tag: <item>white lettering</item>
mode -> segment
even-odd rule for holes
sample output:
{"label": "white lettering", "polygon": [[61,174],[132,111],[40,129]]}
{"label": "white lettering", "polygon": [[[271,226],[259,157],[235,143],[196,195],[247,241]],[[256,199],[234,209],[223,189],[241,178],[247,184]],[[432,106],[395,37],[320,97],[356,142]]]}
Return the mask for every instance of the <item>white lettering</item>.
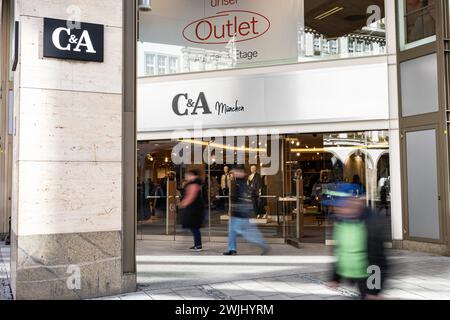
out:
{"label": "white lettering", "polygon": [[53,43],[56,48],[62,51],[70,51],[71,48],[69,43],[66,47],[62,47],[61,43],[60,42],[60,36],[62,32],[66,32],[68,36],[69,34],[70,36],[70,29],[61,27],[62,28],[58,28],[53,32],[52,39]]}
{"label": "white lettering", "polygon": [[66,273],[71,275],[67,278],[67,279],[66,283],[69,290],[81,290],[81,271],[79,267],[75,265],[70,265]]}
{"label": "white lettering", "polygon": [[75,52],[79,52],[81,51],[80,47],[85,47],[87,48],[86,52],[89,53],[96,53],[96,51],[93,46],[91,39],[87,30],[84,30],[79,40],[77,45],[74,50]]}
{"label": "white lettering", "polygon": [[367,285],[368,289],[372,290],[377,289],[377,290],[381,290],[381,270],[379,266],[372,265],[374,266],[368,266],[367,272],[372,275],[370,275],[367,280]]}

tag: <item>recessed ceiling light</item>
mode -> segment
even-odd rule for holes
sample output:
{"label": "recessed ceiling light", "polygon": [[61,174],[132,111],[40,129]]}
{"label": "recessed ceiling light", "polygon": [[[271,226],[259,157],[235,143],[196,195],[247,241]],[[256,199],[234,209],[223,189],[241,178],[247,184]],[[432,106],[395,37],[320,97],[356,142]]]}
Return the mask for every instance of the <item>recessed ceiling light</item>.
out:
{"label": "recessed ceiling light", "polygon": [[316,20],[323,20],[323,19],[328,17],[341,11],[345,8],[343,7],[336,7],[334,8],[329,10],[321,14],[314,18]]}

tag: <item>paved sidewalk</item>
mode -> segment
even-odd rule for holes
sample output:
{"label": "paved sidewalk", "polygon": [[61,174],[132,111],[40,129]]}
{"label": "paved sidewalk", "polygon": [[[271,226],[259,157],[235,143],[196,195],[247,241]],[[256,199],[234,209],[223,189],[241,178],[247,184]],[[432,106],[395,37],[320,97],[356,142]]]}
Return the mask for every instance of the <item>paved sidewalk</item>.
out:
{"label": "paved sidewalk", "polygon": [[[240,256],[226,257],[220,255],[224,248],[224,244],[208,244],[205,251],[201,253],[192,253],[185,250],[187,244],[168,242],[151,242],[139,241],[138,246],[138,272],[139,292],[126,295],[104,298],[118,300],[329,300],[357,299],[355,288],[348,286],[335,290],[326,286],[330,264],[333,260],[330,248],[322,245],[306,245],[300,250],[284,245],[274,245],[270,256],[258,256],[258,250],[246,244],[240,244]],[[389,250],[390,262],[390,276],[384,294],[385,299],[407,299],[411,300],[438,299],[450,300],[450,258],[421,253],[393,250]]]}
{"label": "paved sidewalk", "polygon": [[9,246],[7,246],[2,242],[0,242],[0,300],[8,300],[12,299],[10,287],[10,275],[9,277],[10,271],[10,250]]}
{"label": "paved sidewalk", "polygon": [[[326,283],[329,275],[329,266],[333,259],[330,248],[322,245],[306,245],[301,250],[285,245],[274,245],[270,256],[258,256],[258,249],[246,244],[239,244],[239,255],[234,257],[225,257],[220,254],[224,249],[224,244],[216,243],[207,244],[203,253],[193,253],[186,250],[188,244],[169,242],[139,241],[137,246],[138,250],[138,273],[139,291],[133,294],[102,298],[109,300],[340,300],[355,299],[358,295],[353,287],[348,286],[335,290],[327,287]],[[421,253],[394,250],[390,250],[390,273],[389,280],[385,287],[385,299],[441,299],[450,300],[450,258]],[[11,299],[11,292],[9,286],[9,248],[0,243],[0,300]]]}

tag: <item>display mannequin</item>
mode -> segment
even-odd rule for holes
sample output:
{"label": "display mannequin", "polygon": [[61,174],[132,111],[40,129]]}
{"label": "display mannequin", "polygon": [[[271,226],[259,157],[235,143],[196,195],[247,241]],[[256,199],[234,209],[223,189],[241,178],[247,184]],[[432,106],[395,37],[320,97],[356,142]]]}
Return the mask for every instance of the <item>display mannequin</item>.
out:
{"label": "display mannequin", "polygon": [[221,187],[222,191],[226,190],[228,196],[229,188],[230,190],[231,179],[231,175],[229,171],[229,167],[225,165],[224,169],[224,173],[221,178]]}
{"label": "display mannequin", "polygon": [[[221,195],[225,197],[228,197],[230,193],[231,182],[232,180],[232,176],[231,174],[228,166],[225,166],[224,169],[224,173],[221,178],[220,189],[221,187]],[[227,201],[222,202],[225,204],[229,202]],[[226,207],[226,205],[223,206]]]}
{"label": "display mannequin", "polygon": [[249,192],[251,196],[254,212],[257,217],[257,218],[261,218],[262,214],[261,195],[262,195],[263,181],[261,176],[257,171],[257,167],[258,166],[255,165],[251,166],[251,174],[249,175],[247,183],[249,187]]}

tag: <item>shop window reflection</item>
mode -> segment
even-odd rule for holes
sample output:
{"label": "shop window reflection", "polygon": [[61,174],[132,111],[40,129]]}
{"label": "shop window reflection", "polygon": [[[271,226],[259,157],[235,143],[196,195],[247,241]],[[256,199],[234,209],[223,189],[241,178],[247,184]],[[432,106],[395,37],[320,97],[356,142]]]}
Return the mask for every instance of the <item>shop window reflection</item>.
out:
{"label": "shop window reflection", "polygon": [[410,43],[427,38],[436,34],[436,7],[435,0],[406,0],[406,10],[405,15],[406,25],[407,43]]}
{"label": "shop window reflection", "polygon": [[401,50],[407,50],[436,41],[436,0],[397,0],[399,9],[399,32],[400,46]]}
{"label": "shop window reflection", "polygon": [[[250,1],[239,2],[227,9],[257,11],[264,15],[273,16],[271,33],[252,39],[235,39],[236,35],[222,39],[219,44],[215,43],[192,42],[184,32],[187,23],[200,19],[199,12],[210,12],[209,1],[192,0],[191,16],[180,18],[179,8],[184,0],[173,0],[172,4],[167,4],[167,0],[153,0],[153,11],[141,15],[139,22],[140,36],[138,47],[140,52],[139,76],[153,76],[177,73],[186,73],[291,63],[323,59],[333,59],[382,54],[386,54],[386,37],[384,0],[325,0],[321,1],[313,0],[292,1],[282,7],[277,0],[273,0],[273,9],[269,0],[260,5]],[[155,72],[145,72],[145,59],[142,52],[148,52],[158,56]],[[177,67],[168,62],[163,62],[164,56],[178,58]],[[278,44],[275,51],[270,44],[274,41],[281,41]],[[222,21],[218,21],[216,27],[220,29]],[[277,35],[269,35],[275,31],[276,24]],[[280,11],[283,15],[284,19],[279,19]],[[166,33],[155,31],[165,29]]]}

